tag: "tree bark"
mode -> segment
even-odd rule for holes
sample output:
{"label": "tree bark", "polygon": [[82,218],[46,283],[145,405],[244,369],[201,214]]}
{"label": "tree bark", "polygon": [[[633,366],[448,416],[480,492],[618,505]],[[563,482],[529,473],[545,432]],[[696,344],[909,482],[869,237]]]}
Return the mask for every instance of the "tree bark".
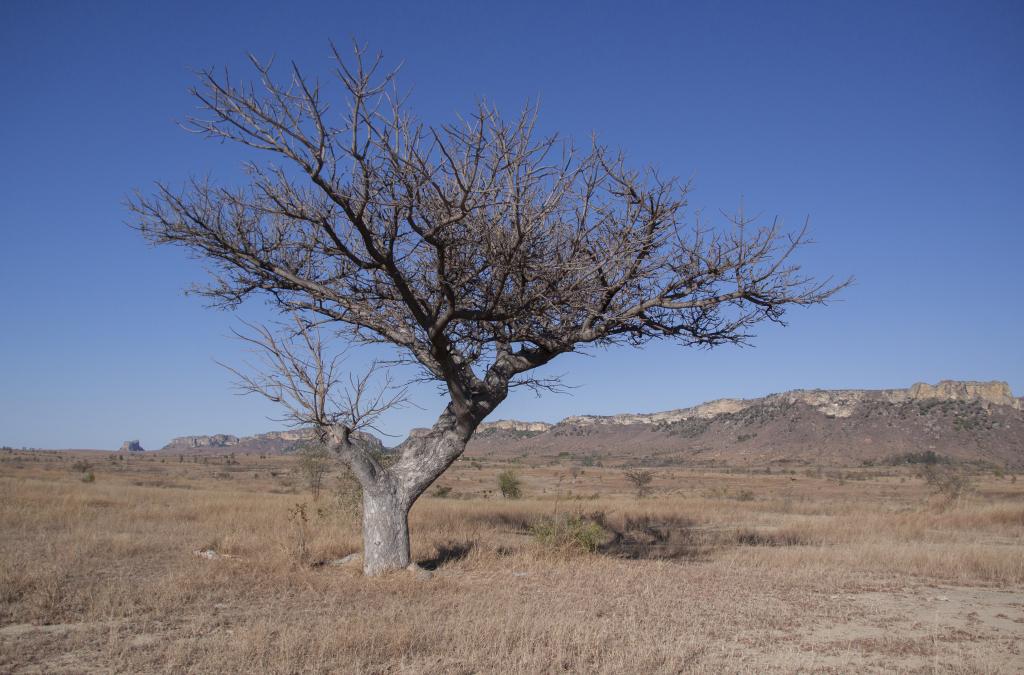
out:
{"label": "tree bark", "polygon": [[355,471],[363,490],[363,532],[364,546],[363,569],[366,576],[376,576],[408,567],[411,562],[408,517],[409,512],[416,499],[464,452],[471,430],[457,423],[451,412],[446,410],[430,432],[421,437],[408,440],[395,464],[386,469]]}
{"label": "tree bark", "polygon": [[408,507],[399,491],[398,485],[389,480],[385,486],[376,486],[371,489],[363,488],[363,535],[364,543],[363,564],[364,574],[368,576],[376,576],[392,571],[403,569],[411,564],[408,522]]}

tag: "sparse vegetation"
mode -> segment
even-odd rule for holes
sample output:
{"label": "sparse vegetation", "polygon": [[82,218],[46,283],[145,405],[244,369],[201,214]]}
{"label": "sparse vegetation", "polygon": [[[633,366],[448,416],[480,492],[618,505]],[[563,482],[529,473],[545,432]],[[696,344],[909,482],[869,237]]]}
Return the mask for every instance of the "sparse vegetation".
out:
{"label": "sparse vegetation", "polygon": [[925,465],[948,464],[952,461],[950,458],[938,454],[933,451],[929,450],[920,452],[910,452],[891,456],[883,463],[894,466],[903,464],[914,465]]}
{"label": "sparse vegetation", "polygon": [[[827,655],[845,670],[920,670],[921,658],[955,672],[1012,672],[1019,658],[1010,637],[1024,616],[1017,604],[1024,575],[1024,485],[967,467],[935,464],[968,474],[974,489],[962,493],[954,508],[935,509],[936,489],[916,475],[923,465],[839,469],[823,465],[821,478],[807,478],[793,467],[673,469],[658,497],[637,501],[621,469],[588,467],[573,487],[585,502],[565,495],[569,465],[518,466],[514,471],[532,488],[518,500],[495,500],[495,475],[510,466],[479,457],[482,470],[458,461],[442,479],[460,498],[420,500],[411,513],[414,559],[435,572],[429,582],[403,571],[385,583],[367,580],[355,569],[325,564],[362,550],[358,511],[346,512],[327,494],[357,495],[332,474],[317,505],[304,496],[298,457],[236,455],[237,466],[218,463],[133,461],[86,486],[69,466],[93,456],[16,453],[0,457],[0,672],[40,671],[355,672],[548,672],[552,663],[569,672],[746,671],[754,662],[789,671],[820,669]],[[766,628],[800,641],[771,637],[749,644],[736,641],[735,635],[762,635]],[[835,630],[853,624],[863,640],[835,642]],[[220,558],[196,557],[194,550],[214,550]],[[233,468],[231,482],[214,478],[226,468]]]}

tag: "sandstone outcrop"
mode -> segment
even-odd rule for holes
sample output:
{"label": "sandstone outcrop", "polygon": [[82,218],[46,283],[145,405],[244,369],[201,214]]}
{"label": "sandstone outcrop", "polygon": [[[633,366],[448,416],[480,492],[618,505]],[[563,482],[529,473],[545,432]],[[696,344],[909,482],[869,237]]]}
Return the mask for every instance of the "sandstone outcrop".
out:
{"label": "sandstone outcrop", "polygon": [[123,442],[119,450],[119,451],[124,452],[144,452],[144,449],[141,445],[139,440],[128,440]]}
{"label": "sandstone outcrop", "polygon": [[[615,424],[620,425],[670,423],[692,418],[709,419],[724,413],[735,413],[755,405],[774,400],[805,403],[825,414],[835,417],[848,417],[860,403],[867,401],[882,401],[890,403],[919,400],[977,401],[987,405],[1004,405],[1022,411],[1021,400],[1013,396],[1008,383],[999,381],[985,382],[945,380],[933,385],[919,382],[906,389],[862,390],[853,389],[835,390],[796,390],[754,399],[720,399],[692,407],[652,413],[626,414],[607,416],[572,416],[564,419],[559,424],[582,426],[597,424]],[[517,424],[531,424],[524,422],[513,422]]]}
{"label": "sandstone outcrop", "polygon": [[[293,451],[300,442],[314,439],[313,429],[293,429],[240,437],[228,434],[199,435],[176,437],[160,450],[183,453],[225,451],[223,452],[262,453],[274,454]],[[371,434],[358,431],[352,434],[353,440],[374,451],[384,451],[383,442]]]}
{"label": "sandstone outcrop", "polygon": [[239,443],[239,438],[233,435],[221,434],[214,435],[184,436],[175,438],[166,446],[162,449],[167,449],[172,447],[183,449],[210,448],[224,448],[234,446]]}
{"label": "sandstone outcrop", "polygon": [[486,422],[479,425],[477,433],[493,431],[502,431],[532,433],[537,433],[546,431],[555,425],[542,422],[527,422],[516,420],[497,420],[492,422]]}
{"label": "sandstone outcrop", "polygon": [[[927,452],[985,466],[1024,467],[1024,407],[1005,382],[942,381],[936,384],[919,383],[904,389],[866,390],[795,390],[753,399],[722,399],[687,408],[651,413],[569,417],[554,425],[504,420],[473,436],[468,451],[472,455],[575,457],[576,461],[641,463],[650,465],[790,463],[820,465],[857,465]],[[527,433],[519,429],[537,429]]]}

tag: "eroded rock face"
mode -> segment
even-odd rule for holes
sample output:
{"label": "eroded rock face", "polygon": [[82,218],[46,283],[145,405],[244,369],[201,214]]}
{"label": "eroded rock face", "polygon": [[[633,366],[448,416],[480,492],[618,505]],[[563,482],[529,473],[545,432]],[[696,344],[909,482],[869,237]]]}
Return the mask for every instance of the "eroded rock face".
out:
{"label": "eroded rock face", "polygon": [[754,399],[720,399],[693,407],[653,413],[604,416],[572,416],[561,421],[563,425],[585,426],[597,424],[614,424],[618,425],[670,423],[692,418],[709,419],[721,414],[735,413],[755,405],[773,401],[798,402],[806,404],[831,417],[849,417],[862,402],[877,401],[892,403],[921,400],[978,401],[988,405],[1004,405],[1022,411],[1021,400],[1013,396],[1008,383],[999,381],[985,382],[945,380],[935,385],[918,383],[907,389],[867,390],[796,390]]}
{"label": "eroded rock face", "polygon": [[976,400],[996,405],[1008,405],[1017,409],[1021,410],[1021,399],[1014,397],[1008,383],[1000,381],[981,382],[973,381],[952,381],[946,380],[934,385],[923,383],[917,383],[911,387],[910,394],[912,399],[932,399],[969,401]]}
{"label": "eroded rock face", "polygon": [[720,414],[737,412],[749,406],[756,400],[728,399],[719,399],[692,407],[652,413],[629,413],[607,416],[569,416],[559,423],[564,425],[585,426],[597,424],[606,424],[623,425],[669,423],[685,419],[695,418],[708,419]]}
{"label": "eroded rock face", "polygon": [[857,466],[865,463],[890,462],[927,451],[955,460],[997,466],[1024,467],[1024,407],[1005,382],[942,381],[936,384],[919,384],[903,389],[867,390],[795,390],[747,400],[724,399],[689,408],[645,414],[569,417],[544,432],[530,434],[497,430],[472,437],[468,451],[476,455],[570,457],[577,461],[668,466],[677,463],[793,464]]}
{"label": "eroded rock face", "polygon": [[119,450],[122,452],[142,452],[145,450],[141,445],[139,440],[128,440],[123,442]]}
{"label": "eroded rock face", "polygon": [[213,435],[187,436],[174,438],[164,449],[172,448],[170,447],[185,449],[205,448],[228,447],[238,444],[239,438],[233,435],[221,434]]}
{"label": "eroded rock face", "polygon": [[551,428],[552,424],[541,422],[527,422],[516,420],[497,420],[492,422],[486,422],[479,425],[477,432],[484,432],[494,430],[520,432],[544,432]]}
{"label": "eroded rock face", "polygon": [[[277,453],[290,451],[297,443],[314,438],[313,429],[294,429],[270,432],[249,436],[239,437],[227,434],[184,436],[174,439],[161,450],[175,452],[184,452],[223,449],[229,452],[258,452]],[[374,451],[383,451],[383,443],[371,434],[358,431],[352,434],[352,440]]]}

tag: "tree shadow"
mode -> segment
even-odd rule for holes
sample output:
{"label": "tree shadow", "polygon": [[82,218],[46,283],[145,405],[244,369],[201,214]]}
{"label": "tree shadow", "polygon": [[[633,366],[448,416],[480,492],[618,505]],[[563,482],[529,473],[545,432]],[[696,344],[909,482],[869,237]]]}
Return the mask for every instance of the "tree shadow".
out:
{"label": "tree shadow", "polygon": [[446,564],[452,562],[456,562],[466,558],[475,546],[475,542],[470,541],[464,542],[449,542],[435,546],[437,552],[435,556],[429,559],[422,560],[417,562],[419,566],[427,570],[433,571]]}
{"label": "tree shadow", "polygon": [[689,519],[671,516],[656,520],[646,516],[625,519],[619,527],[615,527],[602,518],[600,524],[612,535],[608,541],[598,546],[597,551],[602,554],[629,559],[648,559],[700,561],[706,559],[719,543]]}

